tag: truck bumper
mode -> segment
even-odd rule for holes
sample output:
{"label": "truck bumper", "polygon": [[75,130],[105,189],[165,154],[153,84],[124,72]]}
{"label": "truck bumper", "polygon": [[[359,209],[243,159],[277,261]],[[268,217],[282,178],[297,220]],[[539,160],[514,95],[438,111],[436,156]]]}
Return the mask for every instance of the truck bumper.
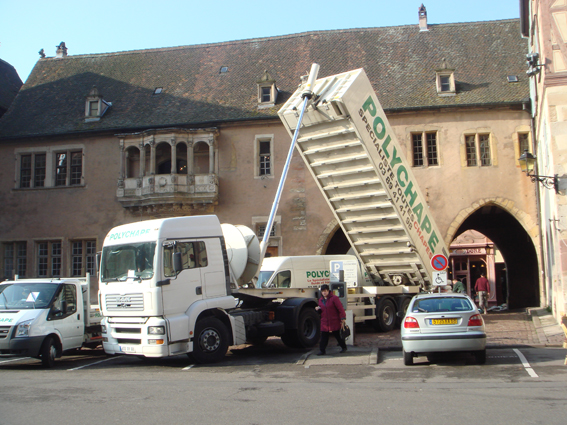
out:
{"label": "truck bumper", "polygon": [[157,345],[153,346],[145,345],[138,345],[120,344],[108,342],[103,342],[103,347],[105,352],[110,355],[119,354],[123,354],[143,356],[150,357],[164,357],[169,356],[169,347],[166,345]]}
{"label": "truck bumper", "polygon": [[0,340],[0,356],[11,356],[34,357],[38,357],[40,352],[41,347],[44,340],[45,336],[33,336],[35,337],[15,338],[10,339],[6,338]]}

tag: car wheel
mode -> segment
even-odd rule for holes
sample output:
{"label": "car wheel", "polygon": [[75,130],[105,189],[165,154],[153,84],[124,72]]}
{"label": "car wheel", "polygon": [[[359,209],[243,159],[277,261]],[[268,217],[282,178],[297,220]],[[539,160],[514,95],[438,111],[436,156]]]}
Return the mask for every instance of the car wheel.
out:
{"label": "car wheel", "polygon": [[193,356],[198,363],[213,363],[222,360],[225,356],[228,350],[228,332],[224,324],[218,318],[212,317],[208,317],[197,321],[193,346]]}
{"label": "car wheel", "polygon": [[408,366],[413,365],[413,356],[412,352],[406,352],[404,349],[403,354],[404,365]]}
{"label": "car wheel", "polygon": [[486,363],[486,349],[478,351],[477,351],[473,353],[476,363],[481,365]]}
{"label": "car wheel", "polygon": [[376,318],[373,322],[373,326],[377,331],[386,332],[391,331],[394,327],[396,323],[396,309],[394,303],[389,299],[385,299],[380,301],[376,310]]}
{"label": "car wheel", "polygon": [[47,337],[45,340],[41,349],[41,355],[42,365],[47,368],[53,367],[55,360],[57,356],[57,347],[55,341],[53,337]]}

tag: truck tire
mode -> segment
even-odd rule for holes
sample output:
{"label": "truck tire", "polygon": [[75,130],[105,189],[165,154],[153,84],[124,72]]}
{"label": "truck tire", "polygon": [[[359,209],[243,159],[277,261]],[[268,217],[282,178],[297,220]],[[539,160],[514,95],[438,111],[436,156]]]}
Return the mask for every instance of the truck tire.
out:
{"label": "truck tire", "polygon": [[43,367],[48,368],[54,367],[55,360],[57,356],[57,346],[55,341],[53,337],[49,336],[45,339],[41,349],[41,358]]}
{"label": "truck tire", "polygon": [[297,329],[287,329],[281,338],[283,343],[287,346],[293,348],[310,348],[316,345],[320,337],[320,321],[319,316],[316,311],[310,308],[304,308],[299,315]]}
{"label": "truck tire", "polygon": [[[411,300],[410,298],[406,298],[401,302],[399,310],[401,312],[403,312],[404,316],[405,316]],[[404,318],[397,317],[396,324],[397,327],[400,327],[402,323],[403,319]]]}
{"label": "truck tire", "polygon": [[316,345],[320,337],[320,319],[318,313],[314,310],[310,308],[304,308],[301,312],[299,316],[297,334],[297,341],[300,348],[310,348]]}
{"label": "truck tire", "polygon": [[382,299],[378,304],[376,311],[376,318],[373,322],[373,326],[376,331],[382,332],[386,332],[390,331],[395,327],[396,321],[396,308],[392,300],[388,299]]}
{"label": "truck tire", "polygon": [[217,362],[223,359],[227,353],[229,344],[228,340],[229,336],[228,331],[225,326],[218,318],[212,317],[207,317],[198,321],[195,328],[195,335],[193,343],[193,357],[197,363],[212,363]]}

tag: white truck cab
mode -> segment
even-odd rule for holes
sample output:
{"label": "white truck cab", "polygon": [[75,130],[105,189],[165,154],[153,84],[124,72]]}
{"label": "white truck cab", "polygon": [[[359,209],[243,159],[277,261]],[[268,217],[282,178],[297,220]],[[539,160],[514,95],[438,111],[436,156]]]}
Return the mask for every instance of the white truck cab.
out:
{"label": "white truck cab", "polygon": [[88,278],[48,279],[28,279],[0,282],[0,356],[19,356],[40,358],[44,366],[49,367],[53,365],[55,358],[60,357],[64,351],[81,347],[85,345],[93,347],[102,343],[100,323],[102,318],[98,306],[90,306],[89,292]]}
{"label": "white truck cab", "polygon": [[223,358],[229,346],[264,340],[269,336],[281,336],[285,343],[292,346],[311,347],[317,342],[319,335],[319,319],[315,310],[316,300],[305,298],[291,298],[281,301],[274,301],[278,296],[261,297],[254,294],[238,293],[238,287],[252,279],[258,268],[260,255],[259,242],[252,230],[244,226],[221,225],[216,215],[171,218],[138,222],[120,226],[111,230],[104,241],[99,274],[99,291],[103,314],[103,347],[108,354],[127,354],[148,357],[163,357],[187,353],[201,363],[218,361]]}

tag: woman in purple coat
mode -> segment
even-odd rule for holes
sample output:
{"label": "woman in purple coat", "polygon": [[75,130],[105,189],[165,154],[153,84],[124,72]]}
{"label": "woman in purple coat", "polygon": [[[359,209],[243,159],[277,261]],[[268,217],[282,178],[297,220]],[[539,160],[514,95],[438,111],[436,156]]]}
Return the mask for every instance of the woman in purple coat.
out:
{"label": "woman in purple coat", "polygon": [[320,350],[319,355],[325,355],[330,333],[334,336],[341,348],[340,354],[347,351],[347,347],[345,341],[341,338],[340,333],[341,328],[346,322],[346,314],[341,302],[338,297],[331,293],[327,284],[323,284],[320,289],[322,296],[319,301],[319,306],[315,308],[321,312],[321,327]]}

